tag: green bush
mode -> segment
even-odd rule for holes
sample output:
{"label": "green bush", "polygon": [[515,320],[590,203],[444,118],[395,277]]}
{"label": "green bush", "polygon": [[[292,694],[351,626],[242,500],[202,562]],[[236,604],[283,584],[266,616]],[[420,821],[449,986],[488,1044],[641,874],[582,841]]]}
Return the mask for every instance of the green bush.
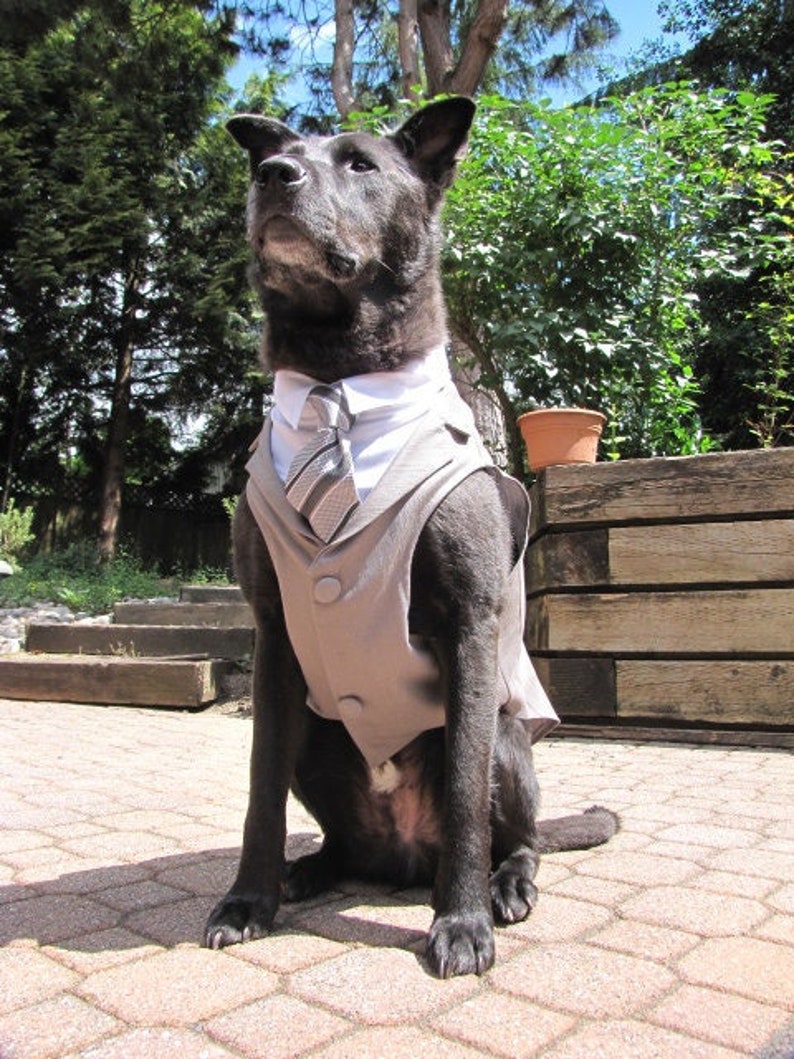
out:
{"label": "green bush", "polygon": [[24,568],[0,582],[0,606],[27,606],[42,602],[61,603],[75,610],[98,613],[110,610],[115,603],[126,598],[148,598],[175,594],[177,587],[174,579],[163,579],[154,572],[145,568],[134,558],[122,552],[108,564],[100,564],[94,546],[76,545],[58,552],[42,553],[30,560]]}
{"label": "green bush", "polygon": [[745,385],[755,398],[755,406],[747,425],[763,448],[790,443],[794,438],[794,173],[790,170],[794,164],[794,153],[786,156],[787,170],[761,174],[757,183],[758,205],[767,218],[767,229],[762,236],[761,257],[762,273],[758,285],[762,297],[747,314],[759,340],[744,354],[750,363]]}
{"label": "green bush", "polygon": [[[768,261],[770,240],[780,247],[780,224],[755,186],[765,173],[773,171],[781,150],[765,141],[763,119],[770,97],[698,91],[686,84],[669,84],[609,100],[598,106],[553,110],[544,105],[516,105],[494,98],[482,99],[468,154],[446,204],[445,284],[452,328],[478,358],[482,383],[496,394],[509,421],[527,407],[559,404],[586,405],[606,411],[609,423],[603,449],[612,456],[690,455],[718,444],[703,423],[702,379],[696,373],[698,355],[709,335],[699,296],[705,282],[718,279],[740,283]],[[787,364],[775,363],[757,384],[787,389]],[[780,331],[778,307],[787,295],[779,289],[768,299]],[[780,427],[788,411],[777,397],[775,426]],[[774,336],[781,350],[788,337]],[[781,187],[778,199],[791,192]]]}
{"label": "green bush", "polygon": [[32,524],[34,516],[34,510],[31,506],[20,510],[15,507],[15,501],[11,498],[5,511],[0,514],[0,556],[16,568],[20,557],[26,547],[34,538],[32,530]]}

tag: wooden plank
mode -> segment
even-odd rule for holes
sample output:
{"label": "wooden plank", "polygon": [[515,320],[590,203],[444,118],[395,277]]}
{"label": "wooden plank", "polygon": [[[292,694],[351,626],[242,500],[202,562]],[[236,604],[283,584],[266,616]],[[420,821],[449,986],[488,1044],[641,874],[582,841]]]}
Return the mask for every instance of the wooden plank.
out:
{"label": "wooden plank", "polygon": [[618,660],[616,664],[618,715],[620,719],[652,719],[670,722],[682,721],[703,723],[784,726],[794,727],[794,662],[780,661],[682,661]]}
{"label": "wooden plank", "polygon": [[548,738],[584,738],[621,740],[628,742],[668,742],[701,745],[735,746],[794,750],[794,733],[771,731],[760,729],[747,730],[739,729],[717,729],[702,727],[670,727],[662,725],[647,726],[636,724],[592,724],[584,722],[559,725]]}
{"label": "wooden plank", "polygon": [[582,717],[613,718],[617,716],[617,704],[614,660],[606,658],[561,658],[533,657],[533,663],[540,679],[555,709],[561,718]]}
{"label": "wooden plank", "polygon": [[527,552],[526,565],[527,592],[577,587],[601,588],[610,586],[754,583],[794,583],[794,519],[772,519],[763,521],[717,522],[605,528],[545,534],[533,541]]}
{"label": "wooden plank", "polygon": [[247,603],[231,603],[127,602],[114,605],[114,620],[120,624],[145,625],[173,625],[253,627],[254,621],[252,612]]}
{"label": "wooden plank", "polygon": [[794,588],[714,591],[610,593],[544,595],[527,601],[526,641],[530,651],[579,652],[608,654],[679,655],[725,654],[794,657]]}
{"label": "wooden plank", "polygon": [[650,527],[614,527],[609,530],[609,578],[612,585],[754,582],[777,582],[794,583],[794,519],[771,519],[763,521],[666,525]]}
{"label": "wooden plank", "polygon": [[577,532],[573,531],[557,534],[547,534],[535,540],[527,550],[526,561],[526,587],[528,593],[561,586],[592,586],[609,584],[608,530],[604,529]]}
{"label": "wooden plank", "polygon": [[251,654],[253,650],[253,630],[249,628],[228,628],[209,626],[108,625],[48,623],[34,623],[28,626],[25,645],[27,651],[33,653],[77,654],[99,654],[134,657],[199,656],[230,659],[239,659]]}
{"label": "wooden plank", "polygon": [[12,654],[0,657],[0,697],[15,699],[194,708],[204,705],[217,697],[219,676],[228,669],[228,663],[213,661],[172,661],[93,656]]}
{"label": "wooden plank", "polygon": [[241,589],[236,585],[222,585],[198,584],[196,585],[183,585],[180,590],[180,601],[196,603],[213,602],[245,602]]}
{"label": "wooden plank", "polygon": [[541,473],[531,491],[533,536],[549,528],[574,527],[581,530],[589,525],[753,517],[791,517],[794,513],[794,452],[794,448],[621,461],[606,463],[549,467]]}

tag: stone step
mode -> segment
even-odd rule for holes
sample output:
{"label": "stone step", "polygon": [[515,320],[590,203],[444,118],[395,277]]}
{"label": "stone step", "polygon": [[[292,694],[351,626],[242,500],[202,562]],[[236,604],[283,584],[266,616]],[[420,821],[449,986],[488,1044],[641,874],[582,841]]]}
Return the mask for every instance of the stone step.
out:
{"label": "stone step", "polygon": [[184,660],[72,655],[35,655],[20,653],[0,656],[0,697],[14,699],[74,702],[119,705],[201,708],[218,697],[220,680],[232,663],[215,660]]}
{"label": "stone step", "polygon": [[99,655],[134,657],[209,658],[236,660],[251,655],[253,650],[253,630],[249,627],[192,626],[185,625],[71,624],[43,623],[32,623],[28,626],[25,644],[26,651],[33,653]]}
{"label": "stone step", "polygon": [[183,585],[180,590],[180,601],[194,603],[232,603],[245,602],[241,589],[236,585],[195,584],[197,585]]}
{"label": "stone step", "polygon": [[253,628],[254,624],[253,613],[246,602],[125,602],[115,604],[113,612],[115,622],[119,624],[138,625],[159,625],[163,626],[178,625]]}

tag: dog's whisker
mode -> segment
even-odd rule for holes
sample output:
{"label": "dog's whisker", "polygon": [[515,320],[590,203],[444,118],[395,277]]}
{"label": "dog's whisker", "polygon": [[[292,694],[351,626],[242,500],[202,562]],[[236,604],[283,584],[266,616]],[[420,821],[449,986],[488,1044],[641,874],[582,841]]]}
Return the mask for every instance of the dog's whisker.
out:
{"label": "dog's whisker", "polygon": [[396,275],[395,269],[393,269],[380,258],[374,259],[374,263],[378,268],[391,274],[392,275]]}

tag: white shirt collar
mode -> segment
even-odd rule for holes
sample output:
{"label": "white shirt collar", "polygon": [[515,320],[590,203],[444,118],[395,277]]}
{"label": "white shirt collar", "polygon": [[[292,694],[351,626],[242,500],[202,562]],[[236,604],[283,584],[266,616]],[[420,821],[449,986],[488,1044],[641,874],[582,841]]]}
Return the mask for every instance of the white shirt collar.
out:
{"label": "white shirt collar", "polygon": [[[443,387],[451,378],[445,346],[441,345],[431,350],[424,356],[411,361],[401,369],[361,374],[340,381],[351,412],[356,416],[388,412],[391,421],[396,415],[402,420],[409,409],[414,409],[414,417],[419,407],[426,404],[424,398]],[[319,381],[289,368],[276,371],[273,392],[274,406],[281,418],[294,429],[298,429],[303,408],[309,392]]]}
{"label": "white shirt collar", "polygon": [[[355,417],[351,432],[345,436],[345,443],[350,445],[355,483],[362,502],[378,482],[421,418],[437,407],[443,392],[453,388],[445,346],[438,346],[399,370],[370,373],[346,378],[341,383],[351,411]],[[274,404],[271,413],[270,449],[276,473],[285,482],[291,461],[309,439],[300,419],[309,391],[318,381],[288,368],[276,372],[274,387]]]}

